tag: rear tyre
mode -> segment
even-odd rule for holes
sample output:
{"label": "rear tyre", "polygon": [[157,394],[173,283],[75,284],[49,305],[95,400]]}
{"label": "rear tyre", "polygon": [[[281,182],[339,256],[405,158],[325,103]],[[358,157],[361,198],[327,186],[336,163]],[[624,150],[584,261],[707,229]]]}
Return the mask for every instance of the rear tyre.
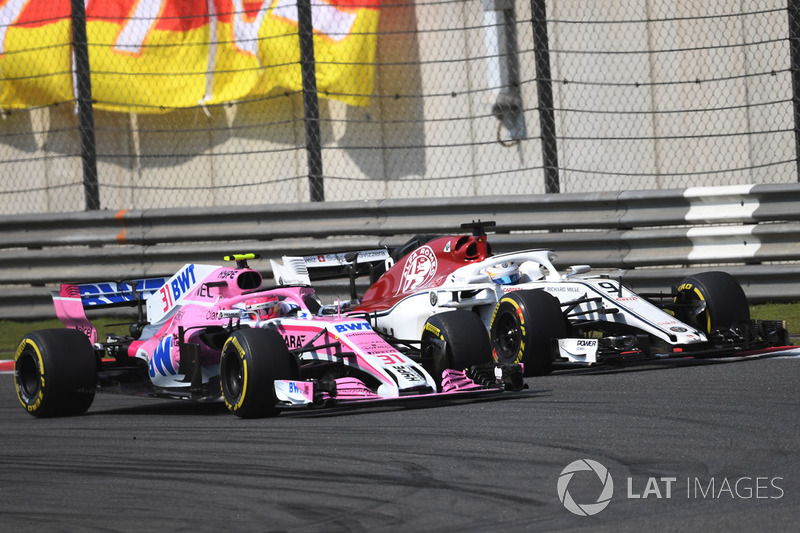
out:
{"label": "rear tyre", "polygon": [[228,409],[234,414],[242,418],[258,418],[276,416],[279,411],[276,405],[277,400],[274,390],[274,380],[289,379],[297,379],[299,375],[299,366],[297,360],[289,351],[282,337],[277,331],[257,328],[246,328],[234,332],[223,345],[220,362],[220,378],[223,399]]}
{"label": "rear tyre", "polygon": [[690,310],[682,310],[677,312],[678,318],[690,325],[708,334],[720,328],[727,330],[733,329],[748,330],[750,323],[750,317],[749,306],[744,292],[737,280],[727,272],[713,271],[696,274],[685,278],[679,286],[676,302],[686,304],[693,304]]}
{"label": "rear tyre", "polygon": [[553,340],[567,336],[568,326],[557,298],[542,290],[527,290],[508,293],[502,297],[495,307],[490,326],[490,336],[494,351],[495,360],[500,363],[523,363],[525,376],[544,375],[551,372],[554,355]]}
{"label": "rear tyre", "polygon": [[17,349],[15,360],[15,384],[18,397],[24,408],[35,417],[73,416],[85,413],[93,403],[97,381],[97,358],[89,339],[79,331],[71,329],[50,329],[32,332],[23,337]]}
{"label": "rear tyre", "polygon": [[491,362],[492,358],[491,344],[484,325],[479,316],[471,311],[461,310],[454,310],[431,316],[426,322],[422,335],[423,365],[436,381],[437,389],[441,390],[442,373],[447,369],[464,370],[475,365]]}

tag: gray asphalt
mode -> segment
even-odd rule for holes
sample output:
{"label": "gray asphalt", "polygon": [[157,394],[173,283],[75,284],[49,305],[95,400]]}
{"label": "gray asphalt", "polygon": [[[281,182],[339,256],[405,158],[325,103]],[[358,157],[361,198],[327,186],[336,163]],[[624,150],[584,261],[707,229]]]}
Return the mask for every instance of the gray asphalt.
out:
{"label": "gray asphalt", "polygon": [[[526,379],[531,389],[490,399],[401,407],[290,413],[274,419],[247,421],[230,416],[219,403],[201,404],[100,395],[86,416],[38,421],[25,413],[15,397],[12,375],[0,375],[0,530],[7,531],[504,531],[607,530],[743,531],[794,530],[800,519],[800,423],[798,419],[800,358],[766,358],[713,364],[650,365],[600,372],[557,372],[547,377]],[[557,486],[562,471],[572,462],[588,458],[606,467],[613,481],[613,496],[605,509],[592,516],[576,516],[561,503]],[[596,503],[604,485],[592,471],[580,471],[567,481],[565,494],[579,505]]]}

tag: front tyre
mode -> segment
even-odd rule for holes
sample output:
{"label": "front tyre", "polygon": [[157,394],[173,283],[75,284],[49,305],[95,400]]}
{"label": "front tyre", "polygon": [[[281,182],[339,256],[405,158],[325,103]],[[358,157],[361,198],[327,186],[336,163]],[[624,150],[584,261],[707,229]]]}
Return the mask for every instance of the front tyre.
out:
{"label": "front tyre", "polygon": [[441,389],[442,374],[447,369],[462,370],[492,361],[491,344],[484,325],[479,316],[471,311],[461,310],[454,310],[433,315],[427,320],[422,333],[423,361],[425,368],[433,377],[439,389]]}
{"label": "front tyre", "polygon": [[716,330],[721,329],[728,331],[742,328],[747,329],[750,323],[750,317],[749,306],[744,292],[737,280],[727,272],[713,271],[696,274],[685,278],[679,286],[676,303],[684,304],[681,311],[677,313],[678,318],[690,325],[710,335]]}
{"label": "front tyre", "polygon": [[94,399],[97,380],[97,359],[90,341],[82,332],[71,329],[50,329],[32,332],[23,337],[16,351],[14,377],[18,398],[27,412],[36,417],[74,416],[82,414],[88,410]]}
{"label": "front tyre", "polygon": [[567,336],[567,322],[564,316],[558,299],[543,290],[523,290],[509,293],[503,296],[495,306],[490,325],[490,337],[494,350],[495,360],[499,363],[523,363],[525,376],[544,375],[551,372],[554,357],[552,340]]}
{"label": "front tyre", "polygon": [[276,416],[279,411],[276,405],[277,400],[274,390],[274,380],[289,379],[297,379],[299,375],[299,365],[296,358],[290,353],[282,337],[277,331],[257,328],[246,328],[234,332],[227,340],[222,349],[220,363],[220,377],[223,400],[230,411],[241,418],[258,418]]}

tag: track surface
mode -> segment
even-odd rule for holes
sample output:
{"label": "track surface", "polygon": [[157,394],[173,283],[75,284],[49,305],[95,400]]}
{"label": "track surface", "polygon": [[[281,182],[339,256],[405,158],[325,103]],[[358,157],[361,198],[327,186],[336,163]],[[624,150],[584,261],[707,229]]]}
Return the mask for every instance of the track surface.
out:
{"label": "track surface", "polygon": [[[800,416],[800,358],[771,357],[723,363],[652,365],[601,372],[568,371],[526,380],[531,390],[480,401],[459,401],[442,407],[424,406],[291,413],[274,419],[244,421],[229,415],[220,404],[195,404],[99,394],[87,416],[39,421],[24,412],[15,397],[12,374],[0,375],[0,529],[7,531],[474,531],[605,530],[609,531],[676,530],[794,530],[800,521]],[[593,516],[575,516],[560,502],[556,484],[566,465],[588,457],[607,467],[614,483],[613,497],[605,510]],[[578,472],[568,485],[569,494],[578,504],[595,503],[603,485],[592,472]]]}

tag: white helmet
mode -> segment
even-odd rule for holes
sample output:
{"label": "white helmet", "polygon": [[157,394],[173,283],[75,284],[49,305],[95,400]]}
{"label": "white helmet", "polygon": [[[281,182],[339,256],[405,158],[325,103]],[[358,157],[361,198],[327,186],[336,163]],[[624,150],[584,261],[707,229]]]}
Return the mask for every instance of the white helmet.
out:
{"label": "white helmet", "polygon": [[518,283],[520,276],[518,264],[512,260],[507,262],[499,263],[486,268],[486,272],[493,281],[501,285],[508,285]]}

